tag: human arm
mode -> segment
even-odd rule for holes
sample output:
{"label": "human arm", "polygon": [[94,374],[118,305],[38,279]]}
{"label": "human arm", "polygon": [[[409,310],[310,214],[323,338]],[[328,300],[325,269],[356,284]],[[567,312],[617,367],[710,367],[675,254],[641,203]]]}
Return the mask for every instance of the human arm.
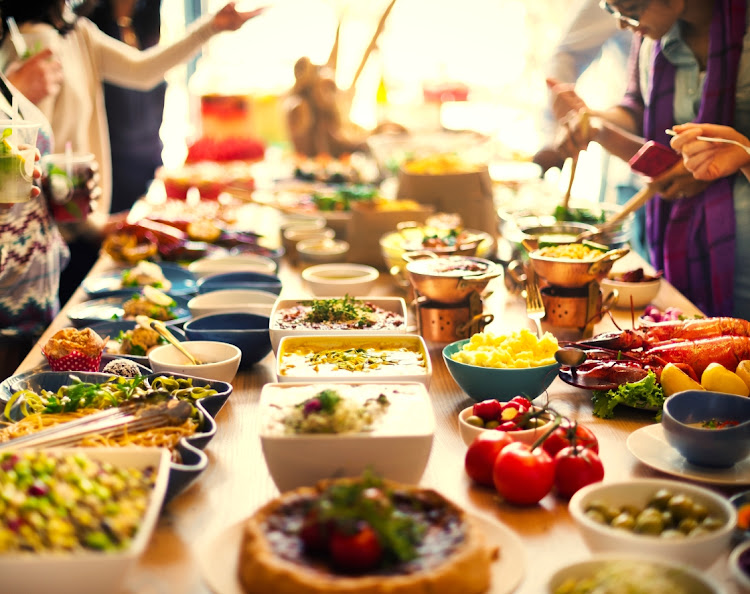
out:
{"label": "human arm", "polygon": [[102,32],[86,19],[81,19],[78,27],[85,31],[92,47],[91,55],[100,76],[105,81],[129,88],[141,90],[148,90],[162,81],[166,72],[173,67],[183,63],[192,57],[216,33],[237,30],[246,22],[263,12],[263,8],[245,12],[238,11],[233,7],[235,3],[231,2],[214,15],[201,18],[189,27],[185,37],[170,45],[160,45],[141,51],[110,37]]}
{"label": "human arm", "polygon": [[712,181],[741,171],[750,181],[750,154],[745,150],[735,145],[724,143],[716,143],[700,140],[696,137],[703,136],[730,139],[750,147],[750,140],[731,127],[713,124],[697,123],[689,123],[672,127],[677,134],[670,142],[671,147],[682,154],[684,166],[698,179]]}
{"label": "human arm", "polygon": [[62,66],[50,48],[46,48],[26,60],[16,60],[9,64],[5,71],[6,77],[20,92],[34,104],[38,104],[48,96],[54,96],[58,94],[63,80]]}

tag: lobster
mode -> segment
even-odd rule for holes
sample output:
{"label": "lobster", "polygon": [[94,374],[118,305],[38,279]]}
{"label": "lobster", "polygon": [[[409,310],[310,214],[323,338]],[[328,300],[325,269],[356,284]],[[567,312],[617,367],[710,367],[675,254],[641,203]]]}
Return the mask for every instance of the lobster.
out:
{"label": "lobster", "polygon": [[559,376],[569,384],[587,389],[606,390],[615,388],[622,384],[641,380],[652,370],[659,379],[662,368],[668,363],[676,365],[697,381],[710,363],[717,362],[731,371],[735,371],[740,361],[750,359],[750,322],[742,319],[725,317],[662,322],[641,329],[601,334],[591,338],[567,345],[585,349],[587,357],[585,362],[575,367],[563,366]]}

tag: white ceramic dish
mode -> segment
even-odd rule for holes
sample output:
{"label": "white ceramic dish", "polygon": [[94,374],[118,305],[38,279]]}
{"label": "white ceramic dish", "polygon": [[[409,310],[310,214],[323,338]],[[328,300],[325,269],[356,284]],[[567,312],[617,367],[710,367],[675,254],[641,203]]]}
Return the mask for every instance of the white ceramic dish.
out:
{"label": "white ceramic dish", "polygon": [[407,311],[404,299],[399,297],[384,297],[370,298],[356,296],[354,300],[363,301],[396,315],[404,322],[395,327],[386,329],[374,329],[369,327],[357,328],[336,329],[321,324],[319,328],[307,327],[300,324],[290,328],[281,328],[281,317],[284,311],[313,301],[305,298],[287,299],[278,299],[275,304],[270,317],[270,334],[273,350],[277,352],[280,341],[285,335],[301,336],[305,335],[318,336],[328,335],[333,336],[354,336],[358,335],[377,336],[384,336],[404,333],[408,327]]}
{"label": "white ceramic dish", "polygon": [[643,308],[654,300],[660,289],[661,279],[643,282],[626,282],[613,280],[608,278],[603,278],[600,283],[602,292],[605,297],[613,290],[617,290],[619,295],[615,307],[629,310],[631,307],[631,296],[632,298],[632,306],[637,309]]}
{"label": "white ceramic dish", "polygon": [[245,289],[224,289],[197,295],[190,300],[187,305],[193,318],[215,313],[246,312],[260,315],[269,316],[279,295],[265,291]]}
{"label": "white ceramic dish", "polygon": [[302,277],[313,295],[320,297],[342,297],[346,295],[357,295],[364,296],[369,294],[379,276],[379,271],[375,268],[367,265],[344,263],[328,263],[308,267],[302,271]]}
{"label": "white ceramic dish", "polygon": [[177,373],[210,380],[214,380],[231,383],[235,376],[239,367],[242,352],[239,348],[231,344],[213,341],[186,341],[182,344],[190,354],[203,364],[193,366],[182,353],[174,346],[170,344],[162,345],[151,350],[148,354],[150,366],[154,372],[165,373]]}
{"label": "white ceramic dish", "polygon": [[746,556],[749,549],[750,551],[750,539],[737,545],[732,551],[729,557],[728,564],[732,577],[744,592],[750,592],[750,575],[740,567],[740,556]]}
{"label": "white ceramic dish", "polygon": [[653,424],[635,430],[628,437],[626,443],[628,450],[642,463],[656,470],[685,479],[705,483],[723,485],[750,485],[750,457],[736,464],[730,468],[712,468],[695,466],[686,461],[682,455],[667,442],[661,424]]}
{"label": "white ceramic dish", "polygon": [[263,256],[251,254],[238,254],[215,257],[202,258],[193,262],[188,265],[188,270],[194,274],[196,278],[200,278],[213,274],[233,272],[256,272],[264,274],[275,275],[277,272],[277,264],[270,258]]}
{"label": "white ceramic dish", "polygon": [[[429,352],[423,338],[419,335],[403,334],[387,336],[287,336],[281,339],[276,358],[276,373],[278,382],[328,382],[343,381],[376,382],[392,381],[419,382],[428,387],[432,374],[432,367]],[[392,364],[383,364],[363,369],[351,369],[343,365],[318,361],[314,363],[307,361],[307,357],[327,351],[339,351],[343,353],[352,349],[368,349],[373,356],[382,354],[390,360],[401,360]]]}
{"label": "white ceramic dish", "polygon": [[[634,563],[634,572],[644,571],[651,568],[668,571],[671,575],[680,574],[680,589],[671,590],[671,594],[726,594],[721,586],[712,579],[690,567],[663,560],[656,560],[643,554],[637,556],[631,555],[623,555],[605,554],[593,556],[593,558],[572,563],[555,571],[548,581],[544,594],[554,594],[561,585],[568,580],[582,580],[590,577],[607,566],[614,563]],[[601,592],[609,592],[612,590],[602,589]],[[663,590],[653,589],[654,592],[663,592]]]}
{"label": "white ceramic dish", "polygon": [[[706,488],[679,481],[664,479],[632,479],[628,481],[589,484],[571,496],[568,508],[581,533],[586,544],[592,552],[613,552],[631,554],[640,554],[646,557],[676,561],[698,568],[709,568],[729,546],[737,518],[736,510],[726,497]],[[591,502],[600,502],[618,508],[629,504],[641,510],[645,508],[648,502],[661,489],[668,489],[673,495],[682,494],[705,506],[709,515],[721,521],[721,526],[705,534],[676,538],[662,538],[658,536],[636,533],[602,524],[587,516],[585,512]]]}
{"label": "white ceramic dish", "polygon": [[[469,446],[477,436],[486,431],[495,431],[495,429],[486,429],[482,427],[478,427],[467,422],[466,419],[473,415],[473,405],[462,410],[458,417],[459,421],[459,432],[465,444]],[[547,423],[536,428],[519,431],[510,431],[506,433],[515,441],[519,441],[531,445],[552,427],[552,422],[551,418]]]}
{"label": "white ceramic dish", "polygon": [[351,245],[345,240],[327,239],[311,239],[299,241],[296,246],[299,258],[302,262],[313,263],[329,263],[345,261]]}
{"label": "white ceramic dish", "polygon": [[[304,383],[266,384],[262,390],[260,400],[260,437],[262,449],[270,474],[280,491],[313,484],[322,479],[343,476],[358,476],[368,467],[385,478],[409,484],[418,484],[429,458],[435,429],[433,408],[424,385],[416,383],[372,383],[353,382],[347,383],[308,384]],[[313,397],[325,389],[335,390],[343,397],[359,402],[385,394],[391,403],[382,417],[375,422],[372,431],[358,433],[285,435],[279,421],[280,411],[274,406],[292,406]]]}
{"label": "white ceramic dish", "polygon": [[[244,520],[219,532],[202,544],[196,555],[202,575],[211,591],[221,594],[244,594],[238,575],[238,564],[244,524]],[[515,532],[491,517],[476,515],[486,537],[488,545],[498,547],[501,553],[491,568],[491,585],[487,594],[512,594],[525,576],[526,558],[524,545]]]}
{"label": "white ceramic dish", "polygon": [[327,239],[332,240],[335,236],[335,231],[328,227],[319,228],[312,224],[292,225],[282,232],[282,246],[285,250],[285,252],[291,259],[296,259],[298,255],[296,247],[299,242],[306,240],[322,240]]}
{"label": "white ceramic dish", "polygon": [[[119,467],[145,468],[152,467],[156,472],[153,490],[138,531],[128,548],[117,552],[83,552],[72,554],[17,554],[3,553],[0,557],[0,570],[2,577],[1,589],[4,594],[25,594],[53,592],[57,594],[98,594],[118,591],[126,577],[146,548],[161,510],[169,477],[170,457],[167,449],[153,448],[129,447],[125,448],[87,448],[82,451],[92,459],[103,462],[109,462]],[[57,450],[61,452],[72,452],[77,450]]]}

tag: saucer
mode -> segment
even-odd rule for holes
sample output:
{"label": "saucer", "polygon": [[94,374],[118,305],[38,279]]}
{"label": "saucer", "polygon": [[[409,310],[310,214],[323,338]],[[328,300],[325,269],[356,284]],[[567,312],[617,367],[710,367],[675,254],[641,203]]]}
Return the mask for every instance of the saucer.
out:
{"label": "saucer", "polygon": [[675,476],[699,482],[723,485],[743,485],[750,484],[750,456],[730,468],[714,468],[702,467],[691,464],[676,450],[667,441],[661,424],[653,424],[639,429],[630,434],[626,443],[628,450],[642,463],[656,470]]}

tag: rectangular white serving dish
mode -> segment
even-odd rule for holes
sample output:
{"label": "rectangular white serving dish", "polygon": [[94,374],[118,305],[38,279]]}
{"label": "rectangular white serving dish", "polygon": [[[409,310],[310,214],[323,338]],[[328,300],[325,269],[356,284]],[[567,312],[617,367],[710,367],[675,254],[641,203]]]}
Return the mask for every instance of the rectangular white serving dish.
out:
{"label": "rectangular white serving dish", "polygon": [[109,462],[119,467],[133,467],[141,469],[152,467],[156,470],[155,480],[149,503],[137,533],[126,551],[104,552],[89,551],[68,554],[54,553],[16,553],[0,554],[0,590],[5,594],[24,594],[48,592],[58,594],[96,594],[119,591],[128,572],[136,563],[148,544],[161,510],[166,491],[169,474],[170,458],[168,450],[160,448],[134,447],[116,448],[82,448],[49,450],[62,453],[84,452],[89,458],[102,462]]}
{"label": "rectangular white serving dish", "polygon": [[354,297],[354,299],[367,302],[384,310],[396,313],[402,317],[404,321],[402,328],[390,330],[375,330],[366,328],[333,330],[324,328],[320,329],[299,328],[285,329],[279,328],[277,323],[279,312],[313,300],[312,298],[300,297],[302,298],[282,299],[277,300],[270,315],[270,337],[274,353],[278,352],[279,343],[283,337],[290,335],[299,336],[306,335],[319,336],[323,335],[340,336],[344,335],[349,336],[363,335],[372,336],[384,336],[405,333],[408,326],[406,302],[400,297]]}
{"label": "rectangular white serving dish", "polygon": [[[269,383],[263,387],[260,398],[260,437],[262,449],[270,474],[280,491],[311,485],[322,479],[346,476],[359,476],[368,468],[385,478],[409,484],[418,484],[428,461],[435,431],[434,411],[427,390],[423,384],[414,382],[348,382],[344,383]],[[278,419],[280,412],[278,406],[299,404],[326,389],[336,390],[341,396],[360,400],[385,394],[391,403],[386,412],[369,432],[340,434],[299,434],[285,435]]]}
{"label": "rectangular white serving dish", "polygon": [[[287,336],[283,337],[278,348],[275,369],[278,382],[335,382],[344,381],[367,382],[422,382],[428,389],[432,374],[431,358],[424,339],[420,335],[412,334],[380,335],[375,336],[356,334],[344,336],[326,334],[322,336]],[[374,370],[315,369],[311,366],[289,368],[291,358],[302,359],[292,354],[296,350],[316,352],[327,350],[347,350],[352,348],[387,350],[404,348],[411,352],[421,354],[424,365],[417,368],[413,366],[387,365]]]}

